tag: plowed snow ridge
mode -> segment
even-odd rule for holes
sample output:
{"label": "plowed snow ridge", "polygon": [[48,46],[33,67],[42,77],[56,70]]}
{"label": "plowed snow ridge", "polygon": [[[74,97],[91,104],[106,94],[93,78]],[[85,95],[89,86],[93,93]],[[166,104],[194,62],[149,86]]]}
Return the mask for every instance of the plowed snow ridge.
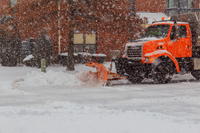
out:
{"label": "plowed snow ridge", "polygon": [[46,72],[46,73],[34,71],[31,72],[26,75],[19,78],[15,79],[13,83],[22,86],[30,86],[34,87],[41,86],[61,86],[59,85],[66,86],[93,86],[102,85],[99,83],[97,83],[97,80],[93,72],[82,72],[74,73],[76,72],[70,73],[68,73],[61,71],[58,72],[50,70]]}

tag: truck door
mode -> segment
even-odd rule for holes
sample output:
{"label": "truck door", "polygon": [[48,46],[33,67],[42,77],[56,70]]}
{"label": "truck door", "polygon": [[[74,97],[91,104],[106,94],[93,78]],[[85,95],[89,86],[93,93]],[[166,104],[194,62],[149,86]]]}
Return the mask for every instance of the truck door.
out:
{"label": "truck door", "polygon": [[177,58],[186,57],[191,57],[192,55],[192,53],[191,48],[192,50],[191,43],[191,38],[192,37],[188,36],[187,31],[189,31],[185,25],[179,25],[179,31],[180,29],[179,34],[180,32],[178,39],[176,36],[176,31],[175,33],[176,29],[175,26],[173,26],[171,32],[170,37],[170,41],[168,46],[168,50],[173,56]]}

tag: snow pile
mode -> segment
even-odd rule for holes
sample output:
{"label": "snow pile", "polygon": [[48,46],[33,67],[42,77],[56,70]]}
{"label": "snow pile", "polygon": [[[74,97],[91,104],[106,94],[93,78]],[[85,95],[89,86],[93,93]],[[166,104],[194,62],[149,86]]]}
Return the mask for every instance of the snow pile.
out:
{"label": "snow pile", "polygon": [[20,91],[13,88],[15,87],[12,85],[12,82],[1,82],[0,80],[0,88],[1,94],[8,94],[6,93],[13,94],[21,94],[25,95],[30,94],[21,90]]}
{"label": "snow pile", "polygon": [[22,77],[14,80],[14,84],[16,85],[27,86],[35,87],[42,86],[91,86],[102,85],[101,82],[98,81],[96,77],[96,74],[90,71],[91,72],[81,72],[77,73],[75,72],[71,73],[67,73],[62,71],[55,72],[57,71],[48,70],[47,73],[33,71]]}
{"label": "snow pile", "polygon": [[25,59],[24,57],[23,62],[31,60],[31,59],[35,57],[31,54],[32,55],[28,55]]}

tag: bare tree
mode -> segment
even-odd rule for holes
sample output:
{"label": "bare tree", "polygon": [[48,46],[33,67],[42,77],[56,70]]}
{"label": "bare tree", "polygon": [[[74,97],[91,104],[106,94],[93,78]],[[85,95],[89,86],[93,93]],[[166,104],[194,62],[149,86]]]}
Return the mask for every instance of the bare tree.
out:
{"label": "bare tree", "polygon": [[[113,47],[121,50],[125,43],[131,38],[135,39],[139,37],[138,34],[143,30],[140,24],[144,23],[142,19],[137,16],[134,11],[129,9],[134,5],[126,0],[31,0],[24,2],[20,2],[14,7],[9,9],[9,13],[17,18],[18,24],[22,38],[36,37],[42,27],[46,27],[49,34],[50,34],[54,44],[58,43],[58,30],[60,30],[62,39],[61,41],[63,49],[67,48],[68,54],[68,63],[67,70],[74,70],[73,53],[73,39],[74,31],[79,31],[85,33],[91,33],[91,31],[97,31],[98,37],[98,42],[102,42],[106,47],[103,47],[103,44],[98,46],[104,53]],[[60,11],[58,8],[58,4],[60,4]],[[63,45],[67,43],[69,45]],[[58,25],[59,21],[61,23]]]}

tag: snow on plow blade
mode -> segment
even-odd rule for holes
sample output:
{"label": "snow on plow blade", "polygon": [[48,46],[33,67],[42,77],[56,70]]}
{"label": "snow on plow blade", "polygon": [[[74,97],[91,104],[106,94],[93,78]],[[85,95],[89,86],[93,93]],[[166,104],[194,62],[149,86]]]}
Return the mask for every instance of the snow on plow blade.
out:
{"label": "snow on plow blade", "polygon": [[126,79],[126,77],[124,76],[122,77],[121,75],[108,71],[104,65],[97,63],[91,62],[89,62],[85,65],[91,67],[96,68],[97,77],[98,79],[103,81],[103,83],[109,83],[109,81],[113,80],[117,80]]}

